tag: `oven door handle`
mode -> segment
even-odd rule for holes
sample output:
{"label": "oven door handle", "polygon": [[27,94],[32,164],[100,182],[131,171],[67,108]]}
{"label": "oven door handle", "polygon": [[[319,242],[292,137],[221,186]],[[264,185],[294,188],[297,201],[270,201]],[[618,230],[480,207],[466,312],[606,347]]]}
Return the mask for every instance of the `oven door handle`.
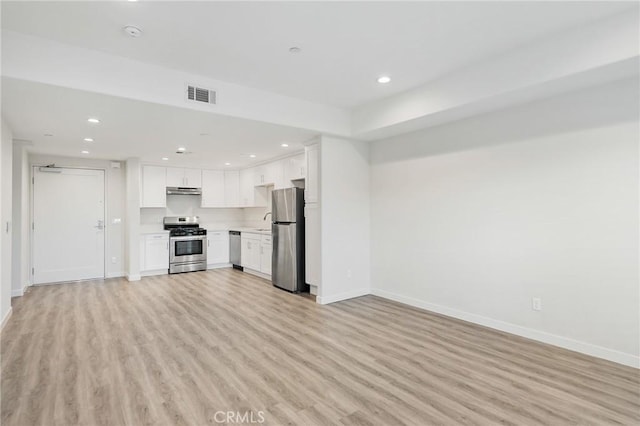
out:
{"label": "oven door handle", "polygon": [[179,236],[177,237],[170,237],[170,240],[176,241],[193,240],[202,240],[202,241],[206,240],[206,236]]}

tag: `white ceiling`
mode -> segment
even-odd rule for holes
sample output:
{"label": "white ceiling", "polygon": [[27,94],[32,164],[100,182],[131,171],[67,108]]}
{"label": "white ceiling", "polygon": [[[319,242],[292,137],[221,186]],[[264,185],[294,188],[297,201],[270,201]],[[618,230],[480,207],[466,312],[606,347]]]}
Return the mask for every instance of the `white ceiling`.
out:
{"label": "white ceiling", "polygon": [[[29,148],[31,152],[64,156],[82,157],[81,150],[89,150],[89,158],[123,160],[129,157],[139,157],[146,162],[209,168],[234,168],[243,167],[304,149],[302,143],[314,137],[314,133],[307,131],[191,110],[143,102],[9,78],[2,78],[2,107],[3,115],[14,134],[14,139],[30,140],[34,145]],[[98,117],[101,121],[100,125],[92,125],[87,122],[87,117]],[[182,145],[192,154],[179,155],[174,152]],[[95,142],[87,143],[82,140],[87,137],[93,138]],[[290,144],[288,148],[281,148],[282,143]],[[166,162],[160,159],[165,156],[171,159]],[[233,163],[230,167],[225,167],[224,162]],[[249,158],[249,154],[256,154],[256,159]]]}
{"label": "white ceiling", "polygon": [[[335,106],[351,107],[402,92],[460,68],[533,40],[573,26],[577,26],[634,7],[634,3],[616,2],[178,2],[124,1],[102,2],[18,2],[2,1],[2,24],[3,28],[140,60],[217,79]],[[143,29],[144,35],[136,40],[126,36],[121,29],[126,25],[136,25]],[[379,85],[375,80],[381,74],[389,74],[393,80],[389,85]],[[294,55],[287,52],[290,46],[301,46],[302,52]]]}

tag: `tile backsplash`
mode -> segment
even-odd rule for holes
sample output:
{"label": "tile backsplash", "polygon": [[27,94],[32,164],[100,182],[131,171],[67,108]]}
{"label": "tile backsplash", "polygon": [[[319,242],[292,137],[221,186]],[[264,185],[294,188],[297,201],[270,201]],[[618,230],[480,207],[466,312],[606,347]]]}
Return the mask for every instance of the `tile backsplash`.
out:
{"label": "tile backsplash", "polygon": [[236,227],[261,227],[271,222],[269,217],[266,222],[263,219],[265,213],[270,210],[266,208],[199,208],[201,200],[199,196],[187,195],[167,195],[167,208],[142,208],[140,213],[141,227],[141,232],[155,232],[163,229],[162,221],[165,216],[199,216],[200,220],[201,226],[212,229],[216,228],[225,229]]}

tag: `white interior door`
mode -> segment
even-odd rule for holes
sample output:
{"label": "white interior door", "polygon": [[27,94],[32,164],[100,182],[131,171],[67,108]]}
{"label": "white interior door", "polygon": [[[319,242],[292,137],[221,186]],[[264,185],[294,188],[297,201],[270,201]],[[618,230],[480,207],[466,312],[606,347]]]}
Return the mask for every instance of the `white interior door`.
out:
{"label": "white interior door", "polygon": [[104,278],[105,238],[104,171],[98,170],[55,168],[34,167],[33,219],[33,280],[35,284],[99,278]]}

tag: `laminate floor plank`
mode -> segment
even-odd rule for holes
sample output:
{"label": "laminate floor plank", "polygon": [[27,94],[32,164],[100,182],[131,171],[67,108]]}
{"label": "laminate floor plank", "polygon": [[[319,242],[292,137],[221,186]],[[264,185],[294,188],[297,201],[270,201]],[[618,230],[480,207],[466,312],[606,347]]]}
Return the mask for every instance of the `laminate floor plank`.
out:
{"label": "laminate floor plank", "polygon": [[640,425],[640,370],[598,359],[369,295],[321,307],[308,298],[286,293],[261,278],[227,268],[198,273],[149,277],[131,283],[121,279],[32,287],[23,297],[13,299],[13,313],[1,336],[0,422],[3,426],[56,425],[177,425],[250,424],[263,418],[267,425],[546,425]]}

